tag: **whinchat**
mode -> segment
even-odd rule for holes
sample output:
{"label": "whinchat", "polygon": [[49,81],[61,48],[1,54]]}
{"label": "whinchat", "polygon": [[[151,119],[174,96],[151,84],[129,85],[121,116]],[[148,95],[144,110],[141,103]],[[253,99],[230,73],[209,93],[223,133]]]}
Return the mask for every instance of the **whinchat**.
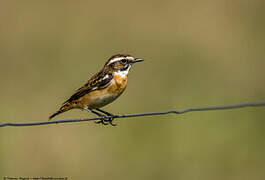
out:
{"label": "whinchat", "polygon": [[112,115],[111,113],[98,109],[112,102],[120,96],[124,91],[127,85],[128,78],[128,74],[131,67],[134,63],[141,62],[144,60],[140,58],[134,58],[132,55],[118,54],[109,58],[103,67],[102,70],[90,78],[86,84],[80,88],[66,101],[62,105],[60,109],[49,117],[49,120],[59,114],[75,108],[85,110],[93,113],[102,118],[95,123],[101,123],[105,125],[110,124],[114,126]]}

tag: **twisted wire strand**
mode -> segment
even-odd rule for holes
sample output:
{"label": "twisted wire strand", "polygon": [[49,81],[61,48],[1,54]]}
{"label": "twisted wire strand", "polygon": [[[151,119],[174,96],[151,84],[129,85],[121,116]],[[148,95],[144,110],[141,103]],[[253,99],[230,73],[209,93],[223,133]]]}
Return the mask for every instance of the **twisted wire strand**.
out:
{"label": "twisted wire strand", "polygon": [[[118,115],[110,116],[106,116],[106,118],[127,118],[131,117],[150,116],[160,115],[171,114],[183,114],[188,112],[197,111],[202,111],[219,110],[223,110],[240,108],[247,107],[252,107],[265,106],[265,101],[261,102],[249,102],[241,104],[237,104],[220,106],[197,107],[192,107],[180,110],[174,110],[155,112],[138,113],[130,114]],[[88,121],[100,120],[102,118],[98,117],[93,117],[95,118],[88,118],[70,119],[66,120],[46,121],[40,122],[20,123],[11,123],[9,122],[0,124],[0,127],[15,126],[15,127],[30,126],[35,126],[52,124],[67,123],[83,122]]]}

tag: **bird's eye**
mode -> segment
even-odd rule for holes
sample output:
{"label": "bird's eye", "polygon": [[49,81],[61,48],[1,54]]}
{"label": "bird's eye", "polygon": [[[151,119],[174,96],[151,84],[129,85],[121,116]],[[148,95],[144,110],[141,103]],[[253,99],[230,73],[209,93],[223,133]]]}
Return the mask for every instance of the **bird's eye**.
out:
{"label": "bird's eye", "polygon": [[121,62],[125,64],[127,61],[126,59],[122,59]]}

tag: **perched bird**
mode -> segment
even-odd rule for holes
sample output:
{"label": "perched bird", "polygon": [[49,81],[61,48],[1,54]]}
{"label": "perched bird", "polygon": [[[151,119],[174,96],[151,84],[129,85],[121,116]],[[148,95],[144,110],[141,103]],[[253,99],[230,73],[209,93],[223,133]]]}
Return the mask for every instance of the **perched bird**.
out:
{"label": "perched bird", "polygon": [[128,74],[131,67],[134,63],[141,62],[144,60],[139,58],[135,58],[130,55],[121,54],[117,54],[109,58],[100,72],[91,77],[85,85],[80,88],[66,101],[62,105],[60,109],[48,118],[51,119],[59,114],[75,108],[85,110],[93,113],[102,118],[95,123],[100,123],[105,125],[110,124],[114,126],[113,118],[106,118],[114,115],[111,114],[98,108],[100,108],[112,102],[120,96],[124,91],[127,85],[128,78]]}

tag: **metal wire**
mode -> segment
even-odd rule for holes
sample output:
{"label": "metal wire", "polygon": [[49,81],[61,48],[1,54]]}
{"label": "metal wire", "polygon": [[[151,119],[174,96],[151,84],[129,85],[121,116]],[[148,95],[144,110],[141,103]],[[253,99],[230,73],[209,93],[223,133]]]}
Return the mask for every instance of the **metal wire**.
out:
{"label": "metal wire", "polygon": [[[133,117],[146,116],[163,115],[172,113],[175,114],[181,114],[194,111],[201,111],[218,110],[222,110],[233,109],[237,108],[250,107],[265,106],[265,102],[246,102],[248,103],[219,106],[198,107],[192,107],[181,110],[173,110],[157,112],[138,113],[132,114],[119,115],[109,116],[105,117],[108,118],[112,118],[110,117],[117,118],[122,118]],[[66,120],[46,121],[40,122],[20,123],[2,123],[1,122],[0,127],[14,126],[18,127],[25,126],[35,126],[52,124],[67,123],[83,122],[88,121],[99,120],[102,118],[98,117],[94,117],[96,118],[86,118],[72,119]]]}

